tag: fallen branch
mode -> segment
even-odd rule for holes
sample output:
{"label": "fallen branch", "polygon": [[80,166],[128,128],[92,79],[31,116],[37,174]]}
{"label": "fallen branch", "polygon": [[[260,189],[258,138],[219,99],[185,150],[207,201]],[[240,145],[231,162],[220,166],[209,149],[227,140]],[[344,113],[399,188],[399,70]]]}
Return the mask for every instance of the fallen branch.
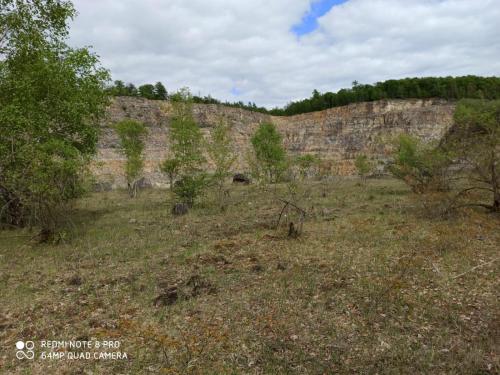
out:
{"label": "fallen branch", "polygon": [[477,269],[489,264],[493,263],[499,259],[500,258],[494,258],[494,259],[488,262],[482,263],[462,273],[451,278],[451,280],[453,280],[461,277]]}

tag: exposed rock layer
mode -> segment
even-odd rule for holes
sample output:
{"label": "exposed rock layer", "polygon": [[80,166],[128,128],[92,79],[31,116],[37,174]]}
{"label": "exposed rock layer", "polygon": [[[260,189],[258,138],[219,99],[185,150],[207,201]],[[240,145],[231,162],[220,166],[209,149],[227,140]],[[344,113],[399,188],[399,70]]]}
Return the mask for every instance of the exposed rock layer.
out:
{"label": "exposed rock layer", "polygon": [[[377,160],[384,161],[388,158],[387,140],[399,133],[409,133],[426,140],[439,140],[450,127],[453,121],[454,104],[443,100],[430,99],[428,100],[388,100],[366,103],[359,103],[327,110],[288,117],[277,117],[225,106],[196,104],[193,109],[196,120],[206,137],[221,117],[232,124],[232,134],[235,151],[238,157],[234,168],[235,172],[248,170],[246,159],[250,144],[249,139],[261,122],[272,121],[283,135],[285,147],[291,155],[314,153],[321,157],[324,169],[330,169],[332,173],[347,175],[354,174],[353,162],[357,154],[364,153]],[[171,112],[168,102],[155,101],[139,98],[119,97],[114,99],[102,124],[102,134],[99,145],[97,159],[93,169],[98,181],[110,183],[114,187],[123,186],[125,182],[123,176],[124,157],[120,150],[119,140],[111,125],[125,118],[131,118],[144,122],[150,131],[146,139],[145,160],[145,177],[155,186],[165,186],[166,178],[159,172],[159,165],[168,153],[168,135]]]}

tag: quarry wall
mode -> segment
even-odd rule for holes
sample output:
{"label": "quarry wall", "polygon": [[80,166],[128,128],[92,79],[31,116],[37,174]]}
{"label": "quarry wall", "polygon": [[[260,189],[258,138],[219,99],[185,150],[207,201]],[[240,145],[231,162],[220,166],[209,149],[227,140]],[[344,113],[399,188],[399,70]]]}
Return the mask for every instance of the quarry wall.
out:
{"label": "quarry wall", "polygon": [[[386,100],[363,103],[357,103],[322,111],[286,117],[273,116],[215,104],[195,104],[193,108],[194,116],[206,138],[221,117],[232,124],[232,138],[237,159],[234,168],[234,172],[245,172],[248,168],[246,160],[250,147],[250,138],[261,122],[272,121],[283,136],[285,147],[290,155],[317,154],[322,160],[322,169],[342,176],[355,174],[354,160],[358,154],[363,153],[378,161],[380,169],[389,158],[389,150],[388,141],[396,134],[409,133],[427,141],[440,139],[452,125],[455,104],[441,99],[413,100]],[[173,110],[168,102],[129,97],[115,97],[109,107],[101,125],[102,131],[99,143],[97,156],[92,168],[97,181],[102,182],[113,188],[126,185],[123,173],[125,158],[121,152],[118,137],[112,126],[126,117],[144,122],[149,131],[146,139],[144,176],[147,182],[156,187],[166,186],[167,180],[159,171],[159,166],[168,154],[168,133]]]}

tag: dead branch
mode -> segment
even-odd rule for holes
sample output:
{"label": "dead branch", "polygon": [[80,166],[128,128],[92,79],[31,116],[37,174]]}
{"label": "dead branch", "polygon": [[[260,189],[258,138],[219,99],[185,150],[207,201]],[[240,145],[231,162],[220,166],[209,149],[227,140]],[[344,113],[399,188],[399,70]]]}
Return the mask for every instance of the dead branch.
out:
{"label": "dead branch", "polygon": [[293,222],[290,222],[288,236],[290,237],[297,238],[300,234],[302,232],[303,224],[306,215],[306,211],[300,207],[293,203],[289,201],[284,199],[278,198],[284,205],[281,210],[278,219],[276,226],[277,230],[280,224],[284,212],[285,212],[286,208],[290,206],[294,208],[299,214],[299,222],[296,227]]}
{"label": "dead branch", "polygon": [[500,258],[494,258],[494,259],[488,262],[482,263],[474,267],[473,267],[467,271],[464,272],[451,278],[451,280],[453,280],[461,277],[473,271],[486,265],[491,264],[498,260]]}

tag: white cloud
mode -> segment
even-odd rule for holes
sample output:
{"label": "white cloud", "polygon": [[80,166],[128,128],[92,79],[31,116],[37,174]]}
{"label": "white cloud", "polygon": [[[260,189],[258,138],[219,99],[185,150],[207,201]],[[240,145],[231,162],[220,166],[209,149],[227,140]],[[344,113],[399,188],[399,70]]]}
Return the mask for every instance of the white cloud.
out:
{"label": "white cloud", "polygon": [[71,41],[73,45],[92,45],[106,67],[110,69],[114,78],[137,83],[163,81],[170,91],[188,85],[194,93],[210,94],[221,99],[251,101],[267,106],[282,105],[290,100],[308,97],[314,88],[324,91],[348,87],[353,80],[369,83],[387,79],[410,76],[475,74],[482,75],[500,75],[500,0],[350,0],[343,5],[334,7],[319,20],[319,29],[298,39],[290,30],[310,7],[309,0],[141,0],[73,0],[80,14],[72,26]]}

